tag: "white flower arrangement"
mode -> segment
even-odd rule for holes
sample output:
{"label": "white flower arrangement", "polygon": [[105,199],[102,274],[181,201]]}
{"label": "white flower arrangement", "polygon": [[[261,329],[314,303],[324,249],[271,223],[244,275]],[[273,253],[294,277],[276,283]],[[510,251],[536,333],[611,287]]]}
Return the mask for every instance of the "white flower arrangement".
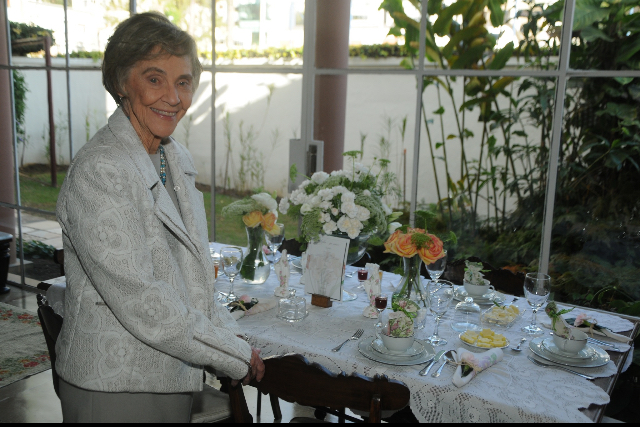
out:
{"label": "white flower arrangement", "polygon": [[371,168],[355,162],[355,151],[344,154],[354,158],[352,170],[338,170],[329,174],[325,172],[316,172],[308,179],[302,182],[297,189],[292,192],[288,199],[283,199],[280,203],[280,212],[295,216],[302,215],[301,236],[306,242],[318,240],[320,234],[332,235],[345,234],[351,239],[355,239],[361,234],[386,233],[392,210],[382,202],[383,190],[378,184],[378,176],[371,174]]}

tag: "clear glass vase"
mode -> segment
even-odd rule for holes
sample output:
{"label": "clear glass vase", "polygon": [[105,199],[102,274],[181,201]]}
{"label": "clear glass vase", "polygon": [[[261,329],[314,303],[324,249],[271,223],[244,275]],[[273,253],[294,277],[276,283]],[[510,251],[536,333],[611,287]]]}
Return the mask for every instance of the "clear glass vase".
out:
{"label": "clear glass vase", "polygon": [[421,329],[424,327],[428,308],[428,303],[427,294],[423,287],[420,272],[422,264],[422,259],[417,254],[412,257],[403,259],[404,272],[402,278],[395,291],[392,297],[392,305],[400,298],[404,298],[413,301],[421,308],[414,319],[414,328]]}
{"label": "clear glass vase", "polygon": [[270,264],[263,251],[263,246],[265,243],[264,229],[259,225],[252,228],[246,227],[248,243],[248,250],[244,257],[240,273],[243,283],[248,284],[263,284],[269,276],[270,272]]}

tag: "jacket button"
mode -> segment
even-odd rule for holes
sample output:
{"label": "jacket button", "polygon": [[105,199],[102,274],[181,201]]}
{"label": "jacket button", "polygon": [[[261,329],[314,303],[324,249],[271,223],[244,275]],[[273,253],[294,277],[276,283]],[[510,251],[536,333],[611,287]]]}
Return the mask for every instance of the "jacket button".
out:
{"label": "jacket button", "polygon": [[174,189],[174,191],[179,191],[180,189],[180,187],[179,186],[175,186]]}

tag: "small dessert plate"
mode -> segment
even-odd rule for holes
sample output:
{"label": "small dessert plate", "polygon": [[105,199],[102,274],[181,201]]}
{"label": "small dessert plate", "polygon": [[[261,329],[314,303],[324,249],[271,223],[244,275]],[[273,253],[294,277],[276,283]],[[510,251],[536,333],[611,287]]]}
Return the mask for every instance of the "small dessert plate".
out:
{"label": "small dessert plate", "polygon": [[421,355],[425,350],[424,346],[418,341],[414,341],[413,346],[403,352],[395,351],[390,350],[385,347],[381,339],[374,339],[371,344],[371,348],[377,352],[385,355],[399,357],[412,357]]}

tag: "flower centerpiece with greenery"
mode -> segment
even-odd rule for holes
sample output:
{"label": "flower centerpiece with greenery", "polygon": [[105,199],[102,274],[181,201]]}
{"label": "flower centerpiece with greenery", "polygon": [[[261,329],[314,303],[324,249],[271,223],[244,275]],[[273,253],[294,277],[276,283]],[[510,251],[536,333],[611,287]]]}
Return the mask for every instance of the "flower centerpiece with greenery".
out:
{"label": "flower centerpiece with greenery", "polygon": [[279,228],[276,222],[278,215],[277,209],[278,205],[274,197],[267,193],[260,193],[231,203],[222,209],[222,215],[226,218],[236,218],[242,221],[246,228],[249,248],[244,258],[240,273],[244,281],[252,284],[263,283],[267,279],[270,269],[269,263],[262,250],[264,242],[264,231],[274,234],[279,232]]}
{"label": "flower centerpiece with greenery", "polygon": [[[355,239],[362,235],[366,236],[386,233],[388,224],[401,214],[395,213],[381,200],[387,190],[379,178],[390,161],[383,159],[375,161],[371,168],[355,161],[357,156],[362,154],[359,150],[343,153],[352,159],[352,170],[338,170],[329,174],[325,172],[316,172],[308,179],[302,182],[298,188],[292,192],[289,198],[283,198],[280,203],[280,212],[296,217],[301,217],[300,240],[306,243],[318,240],[321,234],[333,235]],[[377,161],[382,172],[373,175],[372,169]],[[291,173],[295,178],[295,172]]]}

